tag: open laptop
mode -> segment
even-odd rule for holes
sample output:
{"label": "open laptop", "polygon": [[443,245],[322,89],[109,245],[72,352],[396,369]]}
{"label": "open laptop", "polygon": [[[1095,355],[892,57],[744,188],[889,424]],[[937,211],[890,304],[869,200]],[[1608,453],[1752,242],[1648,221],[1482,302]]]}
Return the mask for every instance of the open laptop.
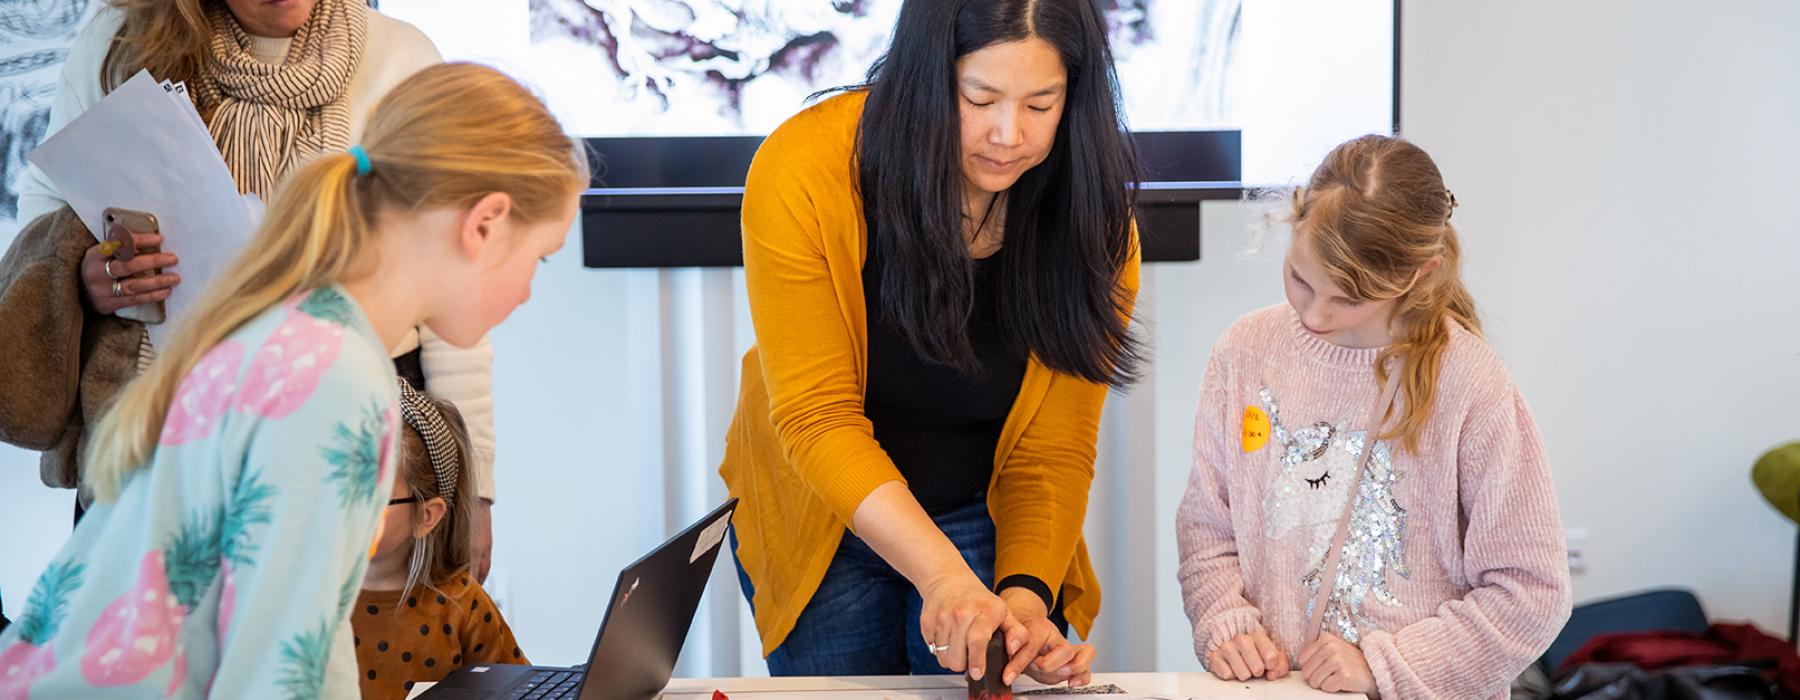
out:
{"label": "open laptop", "polygon": [[738,502],[735,497],[626,568],[620,574],[587,664],[569,668],[474,663],[454,672],[419,696],[420,700],[639,700],[654,697],[667,686],[725,537],[728,524]]}

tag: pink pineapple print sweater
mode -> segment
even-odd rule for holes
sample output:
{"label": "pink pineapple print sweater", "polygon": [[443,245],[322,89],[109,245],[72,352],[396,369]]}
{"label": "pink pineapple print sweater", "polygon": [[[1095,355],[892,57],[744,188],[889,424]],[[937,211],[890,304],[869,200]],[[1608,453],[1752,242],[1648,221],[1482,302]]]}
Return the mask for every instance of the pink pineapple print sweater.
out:
{"label": "pink pineapple print sweater", "polygon": [[359,696],[350,609],[360,588],[370,547],[392,486],[398,391],[390,356],[356,300],[336,286],[313,290],[270,308],[209,350],[179,385],[149,463],[127,477],[118,500],[94,505],[33,587],[19,621],[0,635],[0,700],[92,697],[343,698]]}
{"label": "pink pineapple print sweater", "polygon": [[[1251,313],[1231,327],[1214,349],[1203,380],[1194,439],[1194,465],[1177,520],[1180,583],[1198,654],[1204,663],[1219,644],[1239,633],[1264,629],[1296,662],[1326,558],[1346,499],[1354,499],[1350,528],[1324,615],[1323,631],[1359,645],[1385,698],[1504,698],[1509,682],[1548,647],[1570,613],[1570,585],[1557,502],[1539,433],[1527,407],[1497,354],[1481,338],[1457,326],[1445,351],[1429,419],[1416,450],[1401,450],[1398,440],[1369,443],[1366,422],[1381,390],[1372,371],[1379,350],[1338,347],[1304,330],[1292,308],[1284,304]],[[1365,475],[1353,484],[1361,450],[1373,449]]]}

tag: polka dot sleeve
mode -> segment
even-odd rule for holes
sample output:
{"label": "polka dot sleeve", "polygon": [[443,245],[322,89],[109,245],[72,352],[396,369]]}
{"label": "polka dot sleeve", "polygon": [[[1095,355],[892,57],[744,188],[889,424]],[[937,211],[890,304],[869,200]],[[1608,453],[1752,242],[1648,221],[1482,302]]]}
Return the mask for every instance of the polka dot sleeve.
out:
{"label": "polka dot sleeve", "polygon": [[463,636],[463,664],[482,663],[530,664],[505,620],[491,599],[481,587],[469,579],[467,595],[463,596],[467,610],[466,621],[461,632]]}

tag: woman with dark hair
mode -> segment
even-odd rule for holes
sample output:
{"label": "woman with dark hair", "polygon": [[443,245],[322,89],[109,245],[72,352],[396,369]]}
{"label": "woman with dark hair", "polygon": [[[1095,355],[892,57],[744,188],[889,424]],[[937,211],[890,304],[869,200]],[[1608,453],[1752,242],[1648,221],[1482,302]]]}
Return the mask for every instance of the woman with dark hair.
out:
{"label": "woman with dark hair", "polygon": [[[909,0],[903,4],[891,47],[862,84],[790,118],[762,145],[748,176],[742,216],[746,272],[758,345],[745,356],[740,399],[721,471],[739,505],[733,547],[773,675],[1000,674],[1008,684],[1022,671],[1043,682],[1087,683],[1094,650],[1065,638],[1069,625],[1085,637],[1099,608],[1099,590],[1081,538],[1099,419],[1107,389],[1131,382],[1143,358],[1128,325],[1139,274],[1132,216],[1137,159],[1123,126],[1102,12],[1094,0]],[[1004,634],[1010,664],[985,669],[985,648],[996,633]]]}

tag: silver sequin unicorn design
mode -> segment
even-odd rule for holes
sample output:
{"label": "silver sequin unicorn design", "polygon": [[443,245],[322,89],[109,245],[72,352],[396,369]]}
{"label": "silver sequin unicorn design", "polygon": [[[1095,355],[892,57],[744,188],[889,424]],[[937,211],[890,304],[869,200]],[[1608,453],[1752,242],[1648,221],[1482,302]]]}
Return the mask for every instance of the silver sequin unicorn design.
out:
{"label": "silver sequin unicorn design", "polygon": [[1273,393],[1265,386],[1259,394],[1270,419],[1274,441],[1282,449],[1281,464],[1265,492],[1263,503],[1267,539],[1276,543],[1298,529],[1307,540],[1307,572],[1300,581],[1307,595],[1306,617],[1311,618],[1326,556],[1346,499],[1356,498],[1335,581],[1323,619],[1323,629],[1353,643],[1358,641],[1363,630],[1378,628],[1363,608],[1369,597],[1389,606],[1402,605],[1386,585],[1388,571],[1409,577],[1404,558],[1406,512],[1393,497],[1393,486],[1399,479],[1387,442],[1377,442],[1361,483],[1351,484],[1367,439],[1366,432],[1350,432],[1348,424],[1321,422],[1293,431],[1283,423]]}

